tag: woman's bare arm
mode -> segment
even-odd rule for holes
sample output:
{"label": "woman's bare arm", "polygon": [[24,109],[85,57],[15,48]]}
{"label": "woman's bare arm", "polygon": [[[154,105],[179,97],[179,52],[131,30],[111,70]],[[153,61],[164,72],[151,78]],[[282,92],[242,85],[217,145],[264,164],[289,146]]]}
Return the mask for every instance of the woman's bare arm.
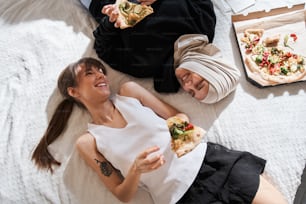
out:
{"label": "woman's bare arm", "polygon": [[85,134],[78,139],[76,143],[77,150],[79,151],[80,155],[85,161],[98,175],[100,179],[104,184],[119,200],[123,202],[127,202],[131,200],[134,196],[137,190],[140,177],[141,173],[132,164],[132,166],[126,178],[122,178],[121,174],[99,153],[96,147],[96,143],[94,138],[89,134]]}
{"label": "woman's bare arm", "polygon": [[81,156],[85,161],[98,175],[100,179],[104,184],[120,201],[125,202],[129,202],[135,195],[137,191],[140,179],[141,174],[153,171],[163,165],[165,161],[163,155],[159,155],[149,156],[150,154],[159,150],[159,148],[155,146],[146,149],[142,152],[136,157],[134,162],[131,166],[129,172],[124,179],[119,172],[105,159],[103,155],[99,153],[96,147],[96,143],[94,137],[88,133],[82,136],[77,140],[76,145],[77,149]]}
{"label": "woman's bare arm", "polygon": [[188,118],[185,114],[181,113],[175,108],[169,104],[163,101],[154,95],[143,87],[138,84],[134,82],[125,82],[121,87],[119,91],[119,95],[133,97],[137,99],[145,106],[150,108],[157,114],[163,118],[166,119],[175,115],[184,115],[188,120]]}

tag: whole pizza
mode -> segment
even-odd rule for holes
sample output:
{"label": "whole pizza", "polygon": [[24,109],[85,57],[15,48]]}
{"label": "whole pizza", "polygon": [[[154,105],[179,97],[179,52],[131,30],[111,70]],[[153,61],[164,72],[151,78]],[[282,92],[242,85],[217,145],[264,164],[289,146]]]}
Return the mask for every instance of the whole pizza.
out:
{"label": "whole pizza", "polygon": [[283,35],[279,34],[276,34],[272,36],[268,36],[263,39],[264,33],[264,29],[246,29],[243,36],[240,40],[243,46],[245,53],[245,63],[247,67],[255,76],[261,80],[263,80],[268,84],[273,85],[278,84],[295,82],[300,80],[305,77],[306,73],[305,64],[305,57],[298,53],[296,53],[292,47],[293,43],[298,43],[298,36],[293,33]]}

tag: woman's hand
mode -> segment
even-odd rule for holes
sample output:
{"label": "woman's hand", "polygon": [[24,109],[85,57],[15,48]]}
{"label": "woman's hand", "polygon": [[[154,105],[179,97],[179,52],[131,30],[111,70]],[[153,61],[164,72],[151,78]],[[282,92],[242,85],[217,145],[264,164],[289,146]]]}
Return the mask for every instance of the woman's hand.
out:
{"label": "woman's hand", "polygon": [[156,146],[154,146],[152,147],[147,149],[143,152],[139,154],[135,160],[134,164],[135,170],[139,173],[146,173],[154,170],[159,168],[160,167],[165,163],[164,156],[160,154],[154,155],[155,156],[150,156],[150,154],[151,154],[158,151],[160,148]]}
{"label": "woman's hand", "polygon": [[120,26],[120,21],[118,19],[118,12],[117,8],[115,4],[108,4],[103,7],[101,12],[106,15],[109,16],[109,21],[113,23],[116,28],[119,28]]}

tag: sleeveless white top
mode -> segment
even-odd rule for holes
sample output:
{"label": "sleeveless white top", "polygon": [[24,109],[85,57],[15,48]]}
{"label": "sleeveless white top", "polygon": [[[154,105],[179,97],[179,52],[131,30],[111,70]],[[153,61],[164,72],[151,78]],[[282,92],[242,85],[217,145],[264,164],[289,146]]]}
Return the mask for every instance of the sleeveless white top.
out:
{"label": "sleeveless white top", "polygon": [[171,204],[177,202],[184,194],[188,189],[194,180],[198,172],[203,161],[206,150],[206,143],[201,143],[192,151],[180,158],[171,150],[171,137],[165,120],[157,115],[150,109],[143,106],[136,98],[126,97],[117,95],[112,98],[113,103],[125,119],[128,124],[123,128],[113,128],[101,125],[88,124],[88,131],[95,137],[98,151],[116,168],[121,171],[122,175],[126,176],[137,155],[146,149],[155,145],[160,147],[159,153],[165,155],[165,164],[156,170],[149,173],[142,173],[140,180],[140,186],[146,189],[151,195],[155,204]]}

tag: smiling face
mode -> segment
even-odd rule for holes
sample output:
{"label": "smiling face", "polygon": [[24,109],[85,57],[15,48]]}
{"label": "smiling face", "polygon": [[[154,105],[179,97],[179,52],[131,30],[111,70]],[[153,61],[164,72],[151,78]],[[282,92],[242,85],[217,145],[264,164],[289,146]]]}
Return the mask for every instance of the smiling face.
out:
{"label": "smiling face", "polygon": [[90,103],[94,103],[103,100],[107,100],[111,94],[108,81],[106,76],[102,69],[94,66],[85,66],[85,64],[81,64],[76,68],[75,72],[76,74],[76,86],[74,87],[69,87],[70,89],[70,95],[71,95],[83,103],[84,105]]}
{"label": "smiling face", "polygon": [[175,74],[182,88],[187,92],[193,97],[199,100],[202,100],[207,96],[209,87],[209,82],[202,77],[198,74],[194,72],[192,72],[186,69],[180,67],[175,70]]}

